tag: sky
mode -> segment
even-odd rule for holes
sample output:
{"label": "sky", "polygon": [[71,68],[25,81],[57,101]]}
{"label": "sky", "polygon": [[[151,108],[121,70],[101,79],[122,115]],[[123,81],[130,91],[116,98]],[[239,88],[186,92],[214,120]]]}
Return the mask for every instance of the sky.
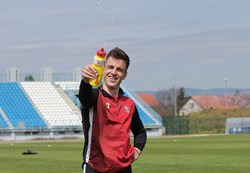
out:
{"label": "sky", "polygon": [[54,72],[72,72],[73,67],[82,67],[92,63],[95,52],[102,47],[108,52],[115,47],[120,47],[128,54],[131,60],[131,64],[128,70],[128,75],[124,82],[136,90],[152,90],[156,91],[173,87],[196,88],[203,89],[228,87],[233,88],[250,88],[250,82],[249,76],[250,70],[250,0],[244,0],[135,0],[131,1],[113,0],[7,0],[0,0],[0,73],[5,73],[8,67],[18,67],[21,73],[31,72],[38,73],[42,67],[52,67]]}

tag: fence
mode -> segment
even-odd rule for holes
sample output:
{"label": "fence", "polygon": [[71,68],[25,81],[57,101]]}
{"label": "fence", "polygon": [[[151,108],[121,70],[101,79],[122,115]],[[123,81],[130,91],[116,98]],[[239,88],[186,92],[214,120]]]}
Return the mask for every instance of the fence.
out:
{"label": "fence", "polygon": [[173,117],[163,118],[163,125],[165,126],[166,130],[166,134],[170,135],[187,134],[208,134],[225,133],[225,128],[226,118],[192,118],[188,116],[176,116],[178,117]]}
{"label": "fence", "polygon": [[[74,76],[74,73],[52,73],[50,77],[50,75],[48,75],[48,78],[51,78],[51,82],[56,81],[79,81],[81,80],[77,80],[77,77]],[[32,76],[35,82],[36,81],[45,81],[42,78],[40,73],[20,73],[19,76],[19,80],[17,82],[21,81],[25,81],[25,78],[28,76]],[[0,82],[4,82],[8,81],[7,76],[7,74],[5,73],[0,73]],[[79,74],[78,79],[80,77],[81,77]]]}

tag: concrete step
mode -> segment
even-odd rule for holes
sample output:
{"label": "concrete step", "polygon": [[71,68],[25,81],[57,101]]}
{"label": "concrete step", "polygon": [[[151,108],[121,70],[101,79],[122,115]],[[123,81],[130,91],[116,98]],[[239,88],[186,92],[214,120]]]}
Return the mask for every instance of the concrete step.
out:
{"label": "concrete step", "polygon": [[60,86],[56,85],[55,84],[55,88],[56,90],[64,100],[69,107],[70,107],[74,114],[80,115],[80,111],[79,110],[72,100],[71,99],[64,91]]}

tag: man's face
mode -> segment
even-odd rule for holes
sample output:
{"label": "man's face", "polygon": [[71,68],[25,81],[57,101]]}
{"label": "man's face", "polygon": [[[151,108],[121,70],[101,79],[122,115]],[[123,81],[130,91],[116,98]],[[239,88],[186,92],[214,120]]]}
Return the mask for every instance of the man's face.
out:
{"label": "man's face", "polygon": [[126,64],[124,60],[117,59],[113,57],[109,57],[106,63],[104,74],[104,82],[107,87],[111,89],[116,89],[120,87],[120,83],[125,79],[127,74],[126,69]]}

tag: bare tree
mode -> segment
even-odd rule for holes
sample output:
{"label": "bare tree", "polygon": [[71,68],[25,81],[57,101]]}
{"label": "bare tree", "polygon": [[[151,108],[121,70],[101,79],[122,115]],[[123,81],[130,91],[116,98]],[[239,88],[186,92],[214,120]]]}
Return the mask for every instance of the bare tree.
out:
{"label": "bare tree", "polygon": [[[180,89],[175,90],[175,88],[165,89],[163,89],[158,91],[157,90],[156,97],[159,101],[163,103],[164,107],[165,106],[163,115],[167,117],[175,116],[175,109],[177,109],[177,113],[178,115],[178,110],[183,106],[188,99],[190,97],[185,96],[185,91],[183,87],[178,88]],[[176,103],[175,101],[176,98]],[[176,94],[177,92],[177,96]],[[175,105],[176,104],[178,105]]]}
{"label": "bare tree", "polygon": [[171,89],[164,89],[157,91],[156,96],[159,101],[162,102],[165,107],[163,116],[170,117],[170,116],[174,116],[175,112],[174,106],[175,102],[175,95],[174,91],[175,92],[174,88],[169,88]]}

